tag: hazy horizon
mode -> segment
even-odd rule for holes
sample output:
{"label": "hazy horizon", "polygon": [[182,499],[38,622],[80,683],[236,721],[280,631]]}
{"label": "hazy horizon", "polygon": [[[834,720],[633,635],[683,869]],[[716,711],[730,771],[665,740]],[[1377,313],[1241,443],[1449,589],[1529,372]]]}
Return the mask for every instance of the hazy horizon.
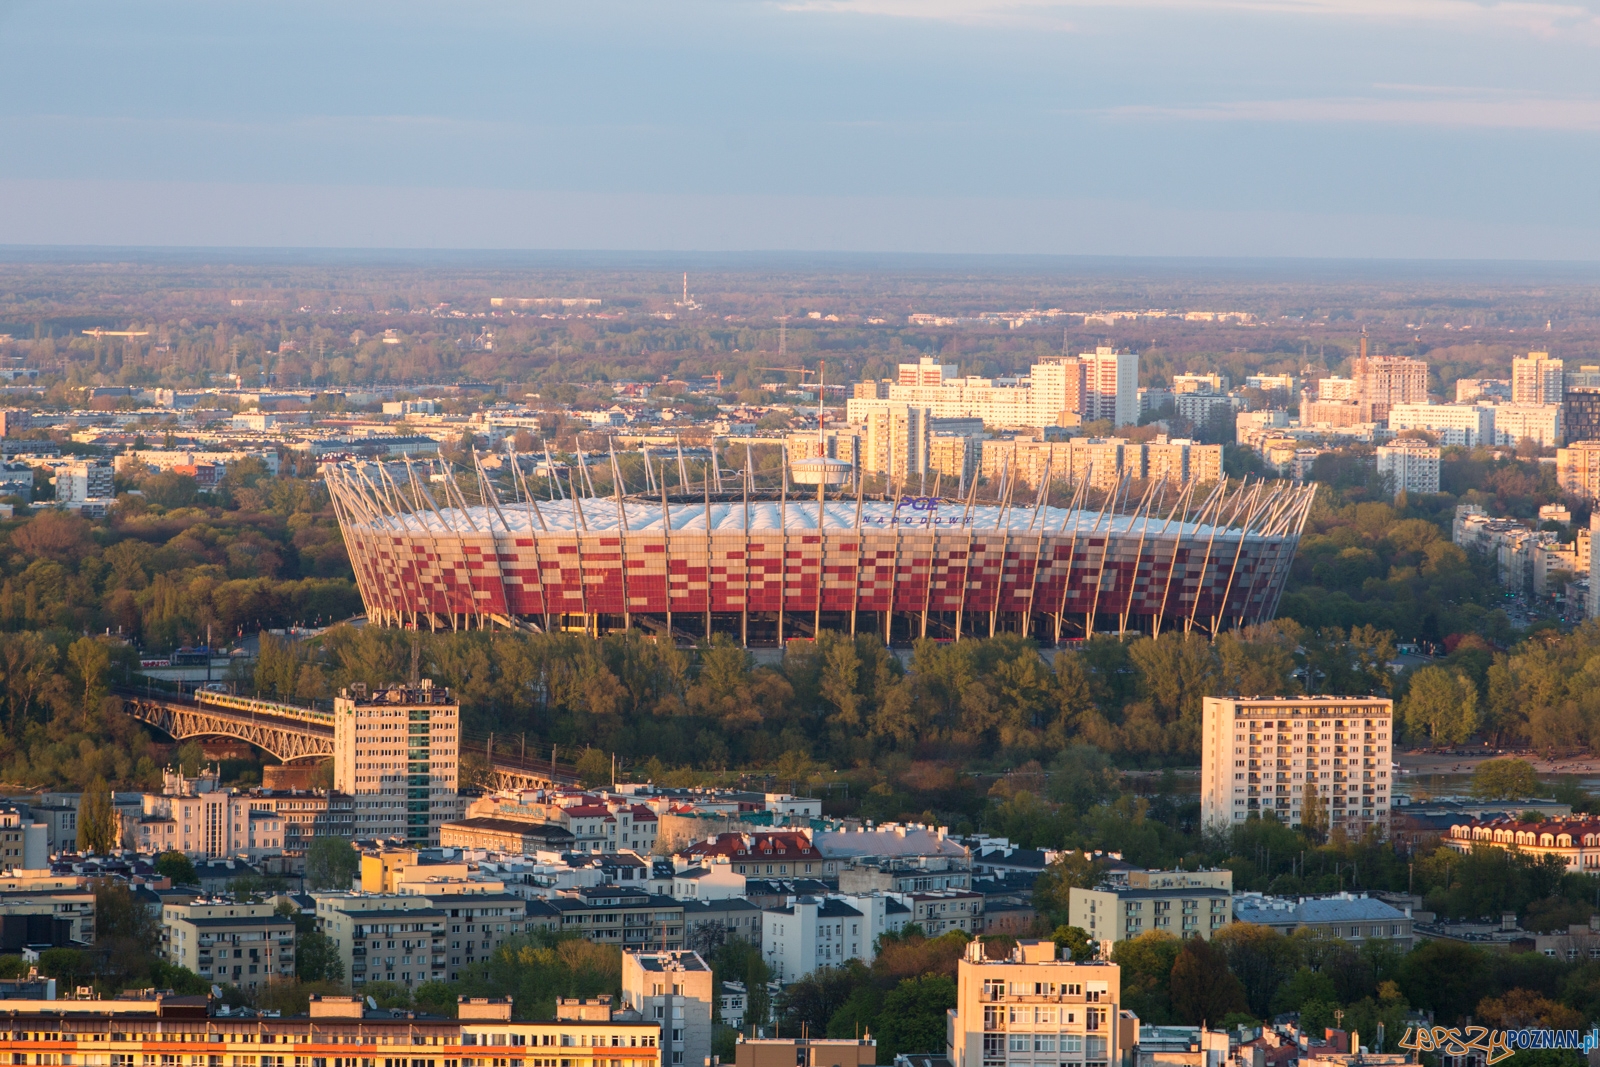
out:
{"label": "hazy horizon", "polygon": [[0,0],[0,35],[9,47],[0,90],[0,242],[8,245],[930,253],[1375,259],[1589,261],[1600,257],[1600,208],[1590,176],[1600,169],[1600,99],[1591,74],[1600,46],[1597,0],[1532,4],[1444,0],[870,0],[690,0],[670,7],[620,0],[573,6],[378,4],[235,6],[173,0],[129,7],[92,0],[47,4]]}

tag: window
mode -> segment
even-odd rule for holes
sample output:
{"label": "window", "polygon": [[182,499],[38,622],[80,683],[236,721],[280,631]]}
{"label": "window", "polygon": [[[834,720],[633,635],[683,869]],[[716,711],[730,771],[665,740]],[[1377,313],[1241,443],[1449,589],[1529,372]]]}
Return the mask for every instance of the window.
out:
{"label": "window", "polygon": [[1012,1052],[1026,1052],[1031,1050],[1030,1034],[1011,1034],[1009,1037],[1009,1050]]}

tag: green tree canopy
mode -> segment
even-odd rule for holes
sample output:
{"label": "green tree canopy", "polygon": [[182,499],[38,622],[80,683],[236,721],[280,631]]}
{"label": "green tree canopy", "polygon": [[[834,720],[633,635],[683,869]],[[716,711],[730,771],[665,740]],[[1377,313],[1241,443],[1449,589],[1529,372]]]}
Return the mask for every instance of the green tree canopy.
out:
{"label": "green tree canopy", "polygon": [[186,854],[180,851],[169,851],[159,855],[154,865],[157,873],[169,878],[174,885],[195,886],[199,884],[198,876],[194,864]]}
{"label": "green tree canopy", "polygon": [[1474,795],[1482,799],[1493,800],[1521,800],[1541,794],[1542,788],[1536,773],[1531,764],[1524,760],[1515,758],[1502,758],[1484,761],[1473,770],[1471,787]]}
{"label": "green tree canopy", "polygon": [[306,882],[311,889],[349,889],[360,869],[360,856],[352,847],[349,839],[338,837],[318,837],[311,842],[306,855]]}

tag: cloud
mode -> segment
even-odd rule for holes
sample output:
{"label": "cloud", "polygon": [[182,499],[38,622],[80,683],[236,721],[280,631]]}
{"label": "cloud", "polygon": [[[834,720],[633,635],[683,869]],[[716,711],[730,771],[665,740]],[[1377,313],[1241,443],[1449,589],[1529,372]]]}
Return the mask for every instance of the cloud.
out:
{"label": "cloud", "polygon": [[972,24],[1024,24],[1071,28],[1071,13],[1092,10],[1154,9],[1200,13],[1234,13],[1383,22],[1448,24],[1459,28],[1510,28],[1545,37],[1577,37],[1600,44],[1600,13],[1592,0],[1564,3],[1529,0],[1248,0],[779,0],[778,7],[791,12],[845,14]]}
{"label": "cloud", "polygon": [[1447,87],[1406,87],[1420,95],[1275,99],[1208,103],[1189,106],[1120,106],[1101,113],[1112,118],[1226,122],[1385,124],[1448,127],[1590,132],[1600,131],[1600,98],[1560,98]]}

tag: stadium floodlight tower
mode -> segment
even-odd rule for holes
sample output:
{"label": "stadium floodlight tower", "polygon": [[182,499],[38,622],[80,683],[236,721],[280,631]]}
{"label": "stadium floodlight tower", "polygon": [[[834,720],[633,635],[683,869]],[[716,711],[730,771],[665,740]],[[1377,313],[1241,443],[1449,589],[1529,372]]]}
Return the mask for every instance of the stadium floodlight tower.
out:
{"label": "stadium floodlight tower", "polygon": [[792,459],[789,472],[797,485],[817,485],[819,508],[823,501],[827,487],[844,485],[850,482],[854,473],[854,464],[841,459],[829,457],[825,429],[825,363],[819,362],[818,405],[818,437],[814,455]]}

